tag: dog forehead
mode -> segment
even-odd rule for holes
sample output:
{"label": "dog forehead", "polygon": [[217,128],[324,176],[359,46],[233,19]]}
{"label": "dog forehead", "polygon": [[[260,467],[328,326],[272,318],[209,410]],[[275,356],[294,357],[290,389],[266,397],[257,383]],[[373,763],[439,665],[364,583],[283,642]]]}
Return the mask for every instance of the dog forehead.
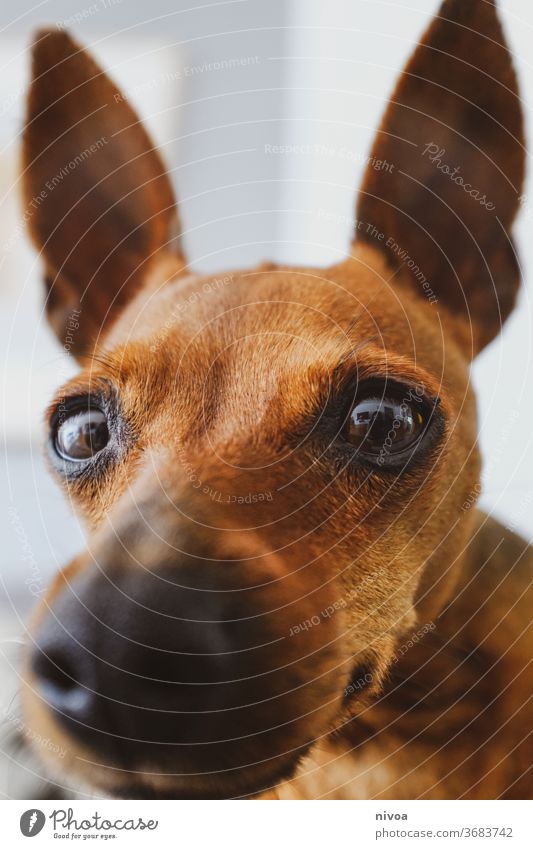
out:
{"label": "dog forehead", "polygon": [[209,336],[214,328],[220,338],[228,339],[233,336],[272,331],[306,334],[307,327],[315,329],[328,322],[347,319],[346,303],[343,310],[334,309],[342,294],[334,290],[339,287],[323,273],[306,270],[270,269],[220,273],[211,277],[188,274],[155,286],[151,285],[144,288],[120,318],[109,338],[110,345],[151,340],[163,337],[168,341],[181,338],[190,340],[199,335]]}
{"label": "dog forehead", "polygon": [[270,346],[277,349],[284,344],[294,349],[299,345],[328,350],[331,346],[346,347],[350,342],[371,337],[379,344],[407,354],[416,331],[418,306],[417,299],[408,299],[396,279],[391,286],[391,273],[372,252],[363,249],[349,261],[329,268],[302,268],[262,265],[255,269],[221,272],[215,275],[179,274],[168,260],[152,272],[145,285],[120,316],[103,344],[107,350],[139,342],[147,345],[151,353],[182,353],[187,346],[200,344],[214,356],[236,344],[245,345],[250,356],[255,349],[262,356]]}
{"label": "dog forehead", "polygon": [[170,262],[155,271],[112,328],[103,348],[106,359],[120,375],[120,383],[129,396],[133,410],[149,384],[153,409],[158,409],[158,419],[167,416],[170,428],[182,428],[180,423],[208,419],[249,425],[270,418],[281,431],[282,421],[296,422],[314,398],[322,397],[335,378],[337,365],[347,370],[351,359],[358,375],[386,375],[401,382],[421,381],[432,394],[441,395],[443,385],[459,400],[465,390],[466,371],[460,352],[445,330],[445,317],[416,293],[369,248],[362,247],[349,259],[327,269],[268,266],[204,276],[183,273]]}

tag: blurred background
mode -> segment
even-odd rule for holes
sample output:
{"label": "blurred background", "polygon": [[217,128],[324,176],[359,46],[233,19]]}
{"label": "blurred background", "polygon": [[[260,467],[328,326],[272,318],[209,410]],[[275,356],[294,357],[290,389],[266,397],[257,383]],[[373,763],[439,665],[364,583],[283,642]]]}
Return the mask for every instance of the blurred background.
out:
{"label": "blurred background", "polygon": [[[113,76],[145,121],[168,164],[179,197],[186,252],[200,272],[246,266],[265,259],[323,266],[342,259],[350,242],[356,190],[375,129],[398,72],[439,3],[434,0],[227,0],[204,3],[200,0],[41,0],[0,6],[0,345],[2,434],[0,508],[0,747],[8,753],[0,762],[0,798],[38,796],[40,778],[33,765],[9,752],[5,740],[16,728],[17,663],[23,622],[54,573],[83,545],[83,530],[43,465],[41,417],[52,391],[75,370],[44,322],[40,264],[20,225],[18,159],[32,34],[40,27],[68,28]],[[518,305],[503,334],[475,363],[471,377],[479,398],[481,445],[485,463],[481,506],[530,540],[533,536],[533,356],[532,352],[533,288],[533,198],[529,179],[522,211],[515,231],[522,258],[525,284]],[[533,138],[533,8],[528,0],[501,0],[500,7],[521,80],[529,137]]]}

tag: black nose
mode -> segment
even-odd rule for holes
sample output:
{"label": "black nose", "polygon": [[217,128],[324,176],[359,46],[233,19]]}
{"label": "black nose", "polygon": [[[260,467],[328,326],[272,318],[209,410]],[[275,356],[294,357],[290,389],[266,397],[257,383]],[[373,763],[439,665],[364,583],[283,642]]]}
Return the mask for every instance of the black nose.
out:
{"label": "black nose", "polygon": [[[245,584],[239,564],[219,564],[149,573],[141,568],[82,575],[63,589],[38,633],[31,661],[42,698],[58,723],[76,740],[128,766],[163,760],[194,763],[194,771],[230,760],[228,746],[253,736],[267,742],[279,704],[298,682],[294,669],[285,670],[276,647],[286,637],[276,615],[269,609],[268,590]],[[283,706],[284,721],[291,721],[290,708]]]}

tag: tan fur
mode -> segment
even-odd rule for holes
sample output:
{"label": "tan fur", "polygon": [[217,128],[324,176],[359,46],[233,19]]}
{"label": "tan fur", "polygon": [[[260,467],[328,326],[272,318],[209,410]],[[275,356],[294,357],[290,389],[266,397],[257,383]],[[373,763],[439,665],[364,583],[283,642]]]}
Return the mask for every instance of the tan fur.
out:
{"label": "tan fur", "polygon": [[[59,391],[49,410],[52,415],[60,400],[111,382],[132,433],[131,450],[103,479],[70,481],[67,493],[91,527],[90,548],[56,580],[44,603],[51,609],[74,578],[110,562],[157,571],[164,559],[164,540],[185,540],[188,552],[207,550],[219,560],[237,558],[246,565],[247,582],[262,577],[267,585],[261,597],[283,639],[270,650],[276,667],[287,667],[287,690],[301,688],[299,695],[284,696],[275,719],[275,771],[244,741],[249,767],[227,778],[182,777],[152,762],[124,769],[110,757],[103,762],[66,735],[49,716],[28,664],[24,698],[28,720],[69,751],[64,764],[69,780],[76,776],[105,793],[125,795],[144,791],[160,795],[246,795],[280,769],[297,768],[295,778],[281,783],[273,778],[269,798],[511,798],[531,795],[525,729],[532,725],[526,712],[529,608],[525,599],[531,555],[523,542],[474,510],[480,472],[474,399],[469,384],[470,354],[493,338],[515,295],[516,267],[507,247],[523,169],[516,156],[522,117],[515,102],[510,104],[506,143],[495,148],[503,164],[513,163],[509,198],[498,182],[506,208],[500,235],[507,246],[491,259],[502,281],[503,313],[477,308],[487,290],[465,239],[454,247],[469,319],[424,241],[416,255],[430,269],[440,298],[437,310],[417,288],[408,269],[396,266],[379,240],[359,239],[346,261],[325,270],[270,266],[203,277],[190,273],[166,243],[169,191],[148,138],[129,127],[158,190],[137,195],[147,239],[106,277],[100,266],[108,250],[87,238],[74,266],[69,259],[70,230],[49,250],[40,223],[32,233],[60,281],[69,278],[70,301],[52,284],[52,311],[82,303],[79,349],[82,371]],[[362,469],[338,470],[327,445],[321,453],[311,439],[313,417],[351,374],[361,379],[379,377],[423,388],[426,395],[439,398],[444,430],[432,453],[394,479]],[[112,85],[65,34],[43,34],[36,49],[39,76],[33,84],[29,115],[39,112],[39,133],[30,119],[26,145],[26,190],[40,182],[34,159],[61,122],[79,120],[80,101],[72,101],[67,117],[47,122],[49,92],[41,82],[55,71],[50,55],[73,67],[96,104],[106,99],[112,122],[132,117],[112,112]],[[481,32],[503,38],[492,6],[446,1],[400,85],[396,99],[415,97],[420,68],[434,68],[434,85],[448,67],[449,86],[477,85],[477,77],[464,81],[452,49],[442,58],[432,50],[457,24],[463,7]],[[391,210],[401,203],[402,184],[386,186],[369,173],[360,204],[365,215],[416,253],[416,232]],[[456,214],[482,228],[487,220],[461,196]],[[336,610],[296,639],[291,628],[332,606]],[[505,46],[495,46],[507,87],[516,84]],[[108,202],[93,191],[85,216],[96,219]],[[493,178],[469,149],[468,160],[483,186]],[[366,672],[365,686],[345,697],[355,666]],[[74,182],[48,227],[76,203]],[[267,493],[273,498],[235,506],[243,493]],[[377,141],[399,120],[394,100]],[[283,731],[283,711],[297,705],[298,721]],[[290,752],[314,741],[298,767]],[[493,120],[501,127],[505,111],[498,95]],[[128,177],[129,148],[115,148]],[[35,632],[48,611],[42,606],[32,626]],[[444,181],[442,194],[451,205],[455,196]],[[84,281],[76,283],[83,260],[89,263]],[[417,170],[420,161],[407,158],[401,165]],[[139,533],[139,514],[151,531]],[[388,158],[403,159],[394,145]],[[256,709],[270,722],[267,705]],[[461,102],[473,92],[458,90]]]}

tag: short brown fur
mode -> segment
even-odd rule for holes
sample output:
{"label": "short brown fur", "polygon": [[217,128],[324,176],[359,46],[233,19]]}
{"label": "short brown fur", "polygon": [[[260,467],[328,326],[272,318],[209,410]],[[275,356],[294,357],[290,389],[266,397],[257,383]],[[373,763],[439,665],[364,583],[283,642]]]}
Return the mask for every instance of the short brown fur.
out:
{"label": "short brown fur", "polygon": [[[358,201],[358,220],[372,225],[381,238],[360,227],[350,257],[330,269],[267,267],[203,278],[191,272],[172,240],[176,219],[172,189],[147,133],[106,76],[66,33],[42,32],[36,41],[24,154],[25,192],[29,198],[59,166],[102,136],[108,140],[53,193],[47,215],[35,214],[29,227],[46,265],[49,316],[61,340],[72,309],[79,310],[76,349],[83,369],[51,403],[51,417],[63,399],[111,386],[128,427],[129,448],[114,467],[97,478],[82,476],[63,484],[90,528],[90,548],[60,574],[32,622],[33,635],[78,577],[119,561],[124,570],[159,571],[171,545],[191,555],[245,563],[245,587],[264,586],[259,597],[281,639],[269,649],[268,663],[288,669],[274,718],[270,705],[256,707],[265,728],[280,725],[264,758],[248,739],[241,744],[244,767],[206,775],[188,765],[137,763],[127,770],[111,756],[103,759],[65,733],[50,713],[28,663],[24,699],[27,721],[67,749],[62,774],[112,795],[245,796],[261,792],[268,798],[522,798],[531,796],[527,664],[531,552],[520,539],[475,509],[480,474],[474,398],[469,383],[470,357],[496,336],[514,301],[519,272],[510,232],[525,170],[522,123],[515,75],[493,3],[446,0],[403,74],[386,113],[372,153],[396,164],[393,174],[368,169]],[[432,450],[395,476],[359,466],[344,469],[315,422],[347,382],[379,378],[422,388],[426,397],[438,397],[443,430]],[[441,146],[495,205],[494,215],[433,166],[420,150],[429,141]],[[430,303],[419,280],[387,245],[391,236],[431,281],[437,302]],[[321,623],[290,636],[297,625],[318,615]],[[245,494],[270,494],[273,498],[240,503]],[[298,718],[283,728],[284,712]]]}

